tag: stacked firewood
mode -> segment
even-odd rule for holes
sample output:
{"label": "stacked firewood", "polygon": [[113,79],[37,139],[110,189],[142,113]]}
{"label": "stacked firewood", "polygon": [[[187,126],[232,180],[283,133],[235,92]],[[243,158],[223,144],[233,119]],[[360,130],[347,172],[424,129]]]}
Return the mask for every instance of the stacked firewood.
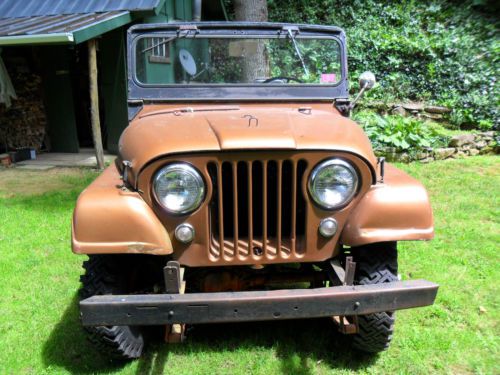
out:
{"label": "stacked firewood", "polygon": [[15,73],[10,76],[16,92],[17,99],[13,99],[10,107],[8,109],[4,104],[0,104],[0,149],[6,145],[11,150],[21,148],[35,148],[37,151],[41,149],[45,139],[47,121],[42,98],[41,81],[41,77],[35,74],[26,72]]}

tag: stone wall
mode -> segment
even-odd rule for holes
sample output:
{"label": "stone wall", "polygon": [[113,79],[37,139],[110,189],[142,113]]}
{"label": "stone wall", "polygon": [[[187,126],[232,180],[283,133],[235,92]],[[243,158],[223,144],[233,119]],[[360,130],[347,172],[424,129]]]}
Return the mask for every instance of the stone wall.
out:
{"label": "stone wall", "polygon": [[448,114],[452,112],[451,108],[439,106],[429,105],[422,103],[389,103],[373,101],[361,104],[362,107],[374,110],[382,115],[388,114],[393,115],[410,116],[418,118],[432,120],[437,122],[446,121]]}
{"label": "stone wall", "polygon": [[500,148],[498,140],[494,131],[487,131],[474,134],[470,133],[453,136],[449,142],[448,147],[434,149],[430,148],[414,152],[398,152],[395,148],[389,147],[379,150],[375,150],[376,155],[385,157],[387,161],[405,162],[418,161],[424,163],[436,160],[442,160],[452,158],[458,158],[483,154],[500,153]]}

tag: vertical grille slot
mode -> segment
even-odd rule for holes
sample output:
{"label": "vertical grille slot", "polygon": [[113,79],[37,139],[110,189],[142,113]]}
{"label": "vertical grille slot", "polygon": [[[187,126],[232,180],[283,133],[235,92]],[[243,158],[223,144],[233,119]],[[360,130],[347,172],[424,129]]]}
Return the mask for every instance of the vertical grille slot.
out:
{"label": "vertical grille slot", "polygon": [[238,243],[238,253],[241,255],[246,256],[250,253],[248,247],[244,245],[245,238],[248,242],[250,236],[249,231],[250,229],[248,224],[249,222],[248,215],[249,217],[249,207],[251,207],[250,203],[248,199],[249,195],[248,173],[248,163],[239,161],[237,164],[237,194],[238,198],[237,202],[238,222],[238,237],[243,240]]}
{"label": "vertical grille slot", "polygon": [[[292,215],[296,216],[295,225],[295,229],[296,239],[303,237],[305,231],[306,219],[306,202],[304,196],[304,192],[301,186],[302,181],[307,167],[307,162],[304,160],[300,160],[297,165],[297,177],[295,181],[296,187],[296,208]],[[303,254],[306,250],[304,246],[297,246],[297,241],[296,243],[295,252],[298,254]]]}
{"label": "vertical grille slot", "polygon": [[220,201],[222,185],[218,182],[219,173],[218,175],[219,169],[217,164],[211,161],[207,166],[207,170],[209,174],[212,188],[213,190],[209,213],[210,220],[209,225],[212,238],[211,245],[209,248],[209,255],[214,258],[218,258],[220,254],[218,245],[225,234],[221,233],[222,226],[220,220]]}
{"label": "vertical grille slot", "polygon": [[267,231],[268,227],[267,228],[268,222],[268,213],[267,206],[268,202],[267,191],[268,173],[267,175],[268,169],[268,162],[263,160],[262,165],[262,186],[261,190],[262,194],[262,251],[264,255],[268,254],[267,248],[268,244],[268,235]]}
{"label": "vertical grille slot", "polygon": [[254,161],[252,164],[252,199],[253,203],[251,208],[253,213],[252,216],[253,239],[261,241],[262,240],[263,226],[262,218],[263,196],[262,192],[263,180],[262,174],[263,172],[262,161]]}
{"label": "vertical grille slot", "polygon": [[238,208],[239,204],[238,199],[238,177],[237,162],[233,162],[231,165],[232,169],[232,177],[233,207],[233,242],[234,254],[237,254],[239,246],[238,243]]}
{"label": "vertical grille slot", "polygon": [[223,215],[223,227],[224,239],[229,238],[233,238],[234,234],[234,230],[233,199],[234,192],[233,183],[233,175],[232,166],[230,162],[224,162],[221,169],[222,187],[222,197],[223,205],[222,209]]}
{"label": "vertical grille slot", "polygon": [[252,254],[253,242],[253,164],[250,160],[247,164],[247,185],[248,191],[247,189],[248,215],[247,219],[248,235],[248,247],[247,245],[248,255]]}
{"label": "vertical grille slot", "polygon": [[282,161],[278,161],[276,166],[277,170],[276,191],[276,231],[277,245],[276,247],[277,251],[280,251],[282,247],[282,219],[283,211],[282,196],[283,186],[282,182],[283,178]]}
{"label": "vertical grille slot", "polygon": [[303,159],[297,162],[290,160],[252,160],[250,161],[228,161],[210,162],[207,167],[213,189],[212,199],[210,205],[210,227],[212,239],[209,253],[212,258],[232,259],[236,257],[243,259],[250,257],[264,258],[287,257],[293,254],[300,254],[305,251],[296,242],[305,235],[306,213],[306,204],[302,190],[302,182],[307,165]]}

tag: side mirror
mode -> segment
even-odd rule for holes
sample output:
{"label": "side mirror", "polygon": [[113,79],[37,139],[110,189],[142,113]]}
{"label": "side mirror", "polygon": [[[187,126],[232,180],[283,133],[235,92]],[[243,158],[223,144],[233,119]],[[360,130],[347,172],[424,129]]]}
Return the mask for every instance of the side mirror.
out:
{"label": "side mirror", "polygon": [[359,80],[359,84],[361,89],[369,90],[369,89],[373,88],[376,82],[376,80],[375,76],[372,72],[368,71],[365,71],[360,75]]}
{"label": "side mirror", "polygon": [[358,94],[354,99],[349,106],[349,112],[354,108],[358,100],[361,98],[365,91],[369,90],[375,86],[376,80],[375,76],[372,72],[368,71],[366,71],[361,74],[359,78],[359,82],[360,90]]}

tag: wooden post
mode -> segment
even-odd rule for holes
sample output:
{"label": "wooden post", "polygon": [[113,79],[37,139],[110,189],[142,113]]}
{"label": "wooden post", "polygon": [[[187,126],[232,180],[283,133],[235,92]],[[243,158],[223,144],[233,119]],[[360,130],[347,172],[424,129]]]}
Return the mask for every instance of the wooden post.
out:
{"label": "wooden post", "polygon": [[100,170],[104,168],[104,156],[101,132],[99,113],[98,85],[97,74],[97,62],[96,57],[97,41],[94,39],[88,41],[89,61],[89,76],[90,98],[90,113],[94,145],[96,154],[97,166]]}

